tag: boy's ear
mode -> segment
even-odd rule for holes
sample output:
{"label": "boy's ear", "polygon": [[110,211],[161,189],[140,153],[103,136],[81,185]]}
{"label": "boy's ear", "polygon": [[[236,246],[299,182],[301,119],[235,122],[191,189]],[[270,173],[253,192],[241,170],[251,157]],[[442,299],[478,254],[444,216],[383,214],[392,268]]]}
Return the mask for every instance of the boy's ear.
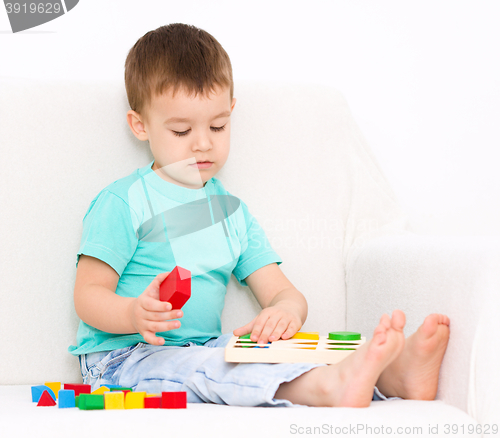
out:
{"label": "boy's ear", "polygon": [[133,110],[129,110],[127,113],[127,121],[129,126],[133,133],[139,140],[143,141],[148,140],[148,135],[146,131],[143,123],[142,118],[139,113],[138,113]]}

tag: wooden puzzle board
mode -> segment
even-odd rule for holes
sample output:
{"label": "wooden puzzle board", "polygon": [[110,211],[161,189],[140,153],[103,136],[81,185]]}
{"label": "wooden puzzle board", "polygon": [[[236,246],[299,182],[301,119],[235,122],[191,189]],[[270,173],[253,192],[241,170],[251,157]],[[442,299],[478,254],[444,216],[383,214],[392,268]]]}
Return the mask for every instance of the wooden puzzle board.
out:
{"label": "wooden puzzle board", "polygon": [[[338,363],[351,354],[358,348],[365,343],[366,338],[361,336],[361,340],[351,341],[329,340],[327,336],[319,336],[319,339],[301,339],[279,340],[266,345],[258,346],[256,342],[251,342],[247,339],[240,339],[239,337],[233,336],[228,343],[225,349],[225,361],[230,362],[259,363],[322,363],[331,364]],[[334,350],[331,348],[353,348],[349,350]]]}

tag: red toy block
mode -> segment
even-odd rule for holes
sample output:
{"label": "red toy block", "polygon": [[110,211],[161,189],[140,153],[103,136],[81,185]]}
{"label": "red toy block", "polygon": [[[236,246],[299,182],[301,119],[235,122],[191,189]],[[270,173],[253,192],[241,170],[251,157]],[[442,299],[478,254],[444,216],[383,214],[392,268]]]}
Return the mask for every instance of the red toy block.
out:
{"label": "red toy block", "polygon": [[75,391],[75,396],[79,396],[81,394],[90,394],[91,392],[91,385],[85,384],[64,384],[64,389],[73,390]]}
{"label": "red toy block", "polygon": [[161,407],[163,409],[182,409],[187,407],[187,392],[162,392],[162,396]]}
{"label": "red toy block", "polygon": [[145,403],[145,409],[161,408],[161,402],[162,398],[159,396],[157,397],[146,397],[144,401]]}
{"label": "red toy block", "polygon": [[160,301],[169,302],[171,303],[173,309],[181,309],[183,305],[187,302],[191,295],[191,272],[183,268],[176,266],[160,285]]}
{"label": "red toy block", "polygon": [[45,390],[42,394],[38,402],[37,406],[55,406],[56,404],[56,402],[49,393],[49,392]]}

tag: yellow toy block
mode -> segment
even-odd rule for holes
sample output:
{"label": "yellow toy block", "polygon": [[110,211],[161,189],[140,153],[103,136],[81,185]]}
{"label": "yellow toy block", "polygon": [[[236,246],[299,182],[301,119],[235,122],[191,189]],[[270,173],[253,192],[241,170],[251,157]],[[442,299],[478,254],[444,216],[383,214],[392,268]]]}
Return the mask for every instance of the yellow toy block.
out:
{"label": "yellow toy block", "polygon": [[106,392],[109,392],[110,390],[111,389],[105,386],[103,386],[99,388],[92,392],[91,393],[91,394],[98,395],[102,395]]}
{"label": "yellow toy block", "polygon": [[319,332],[297,332],[295,335],[290,338],[291,339],[300,339],[315,340],[319,340]]}
{"label": "yellow toy block", "polygon": [[114,392],[105,392],[104,395],[105,408],[106,410],[111,409],[125,409],[125,401],[124,392],[112,391]]}
{"label": "yellow toy block", "polygon": [[58,393],[61,388],[61,382],[45,382],[44,385],[48,387],[54,392],[56,399],[58,398]]}
{"label": "yellow toy block", "polygon": [[144,400],[146,396],[146,392],[129,392],[126,394],[125,401],[125,409],[144,409]]}
{"label": "yellow toy block", "polygon": [[163,395],[160,393],[158,394],[146,394],[146,398],[153,397],[160,397]]}

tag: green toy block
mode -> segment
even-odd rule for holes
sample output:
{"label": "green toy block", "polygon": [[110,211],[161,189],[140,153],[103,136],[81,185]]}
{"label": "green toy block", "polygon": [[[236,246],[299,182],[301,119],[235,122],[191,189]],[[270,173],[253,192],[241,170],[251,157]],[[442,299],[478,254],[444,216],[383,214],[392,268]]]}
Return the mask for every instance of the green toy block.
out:
{"label": "green toy block", "polygon": [[75,396],[75,407],[78,408],[79,406],[79,397],[81,396]]}
{"label": "green toy block", "polygon": [[356,341],[361,340],[361,334],[356,332],[343,331],[340,331],[336,332],[330,332],[328,336],[329,341],[330,340],[345,341]]}
{"label": "green toy block", "polygon": [[82,410],[100,410],[104,409],[104,395],[94,394],[80,394],[79,399],[78,407]]}
{"label": "green toy block", "polygon": [[128,391],[133,392],[133,389],[128,387],[121,387],[116,386],[110,387],[110,389],[111,392],[116,391],[124,391],[122,392]]}

